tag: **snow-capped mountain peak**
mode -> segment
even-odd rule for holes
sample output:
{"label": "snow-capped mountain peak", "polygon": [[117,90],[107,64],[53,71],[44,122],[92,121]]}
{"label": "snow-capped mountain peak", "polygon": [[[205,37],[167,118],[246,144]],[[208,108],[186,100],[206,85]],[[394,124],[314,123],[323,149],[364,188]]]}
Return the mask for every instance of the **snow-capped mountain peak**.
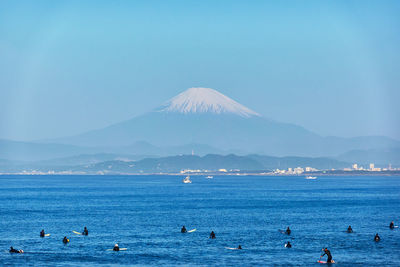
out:
{"label": "snow-capped mountain peak", "polygon": [[233,114],[243,117],[260,116],[259,114],[242,105],[228,97],[211,88],[202,88],[199,87],[195,88],[190,88],[171,99],[159,108],[158,111],[163,112],[175,112],[187,114],[190,113],[196,113]]}

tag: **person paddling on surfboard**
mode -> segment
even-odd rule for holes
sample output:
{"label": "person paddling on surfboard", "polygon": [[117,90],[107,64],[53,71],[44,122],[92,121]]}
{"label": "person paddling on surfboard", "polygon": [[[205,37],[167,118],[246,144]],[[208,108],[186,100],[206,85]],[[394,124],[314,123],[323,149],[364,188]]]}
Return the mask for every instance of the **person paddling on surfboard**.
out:
{"label": "person paddling on surfboard", "polygon": [[9,252],[12,253],[23,253],[23,250],[19,250],[15,249],[11,246]]}
{"label": "person paddling on surfboard", "polygon": [[40,237],[45,237],[45,233],[43,228],[40,233]]}
{"label": "person paddling on surfboard", "polygon": [[114,251],[119,251],[120,249],[119,250],[119,245],[117,244],[115,244],[113,250]]}
{"label": "person paddling on surfboard", "polygon": [[184,227],[186,226],[182,226],[181,231],[181,233],[186,233],[187,231],[188,230]]}
{"label": "person paddling on surfboard", "polygon": [[69,239],[65,236],[64,235],[63,242],[65,244],[69,243]]}
{"label": "person paddling on surfboard", "polygon": [[389,226],[389,228],[393,230],[395,227],[394,228],[394,223],[392,220]]}
{"label": "person paddling on surfboard", "polygon": [[291,234],[291,231],[289,227],[288,226],[285,232],[288,236],[289,235]]}
{"label": "person paddling on surfboard", "polygon": [[285,245],[286,248],[291,248],[292,246],[290,242],[288,241]]}
{"label": "person paddling on surfboard", "polygon": [[210,237],[208,238],[212,239],[215,239],[216,237],[215,233],[213,231],[210,233]]}
{"label": "person paddling on surfboard", "polygon": [[334,263],[333,259],[332,261],[332,256],[330,251],[326,248],[323,249],[324,252],[325,253],[320,256],[321,259],[324,255],[327,255],[327,259],[326,263]]}
{"label": "person paddling on surfboard", "polygon": [[353,233],[353,230],[351,226],[349,226],[347,230],[347,233]]}
{"label": "person paddling on surfboard", "polygon": [[240,244],[237,249],[241,250],[242,248]]}
{"label": "person paddling on surfboard", "polygon": [[374,241],[377,242],[381,241],[380,240],[380,237],[377,232],[374,238]]}
{"label": "person paddling on surfboard", "polygon": [[86,235],[87,237],[88,233],[88,230],[86,226],[85,226],[83,231],[82,234],[82,235]]}

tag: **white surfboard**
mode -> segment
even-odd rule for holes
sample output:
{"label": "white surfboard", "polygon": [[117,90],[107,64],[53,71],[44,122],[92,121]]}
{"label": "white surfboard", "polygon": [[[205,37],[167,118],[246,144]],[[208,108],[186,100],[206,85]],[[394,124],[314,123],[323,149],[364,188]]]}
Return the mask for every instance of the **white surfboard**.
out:
{"label": "white surfboard", "polygon": [[239,250],[241,249],[229,247],[225,247],[226,249],[233,250]]}
{"label": "white surfboard", "polygon": [[194,232],[198,229],[193,229],[186,232],[190,233]]}
{"label": "white surfboard", "polygon": [[[123,251],[127,250],[127,248],[120,248],[119,251]],[[112,249],[107,249],[107,251],[115,251]]]}
{"label": "white surfboard", "polygon": [[75,231],[71,231],[74,233],[80,235],[82,235],[82,233]]}
{"label": "white surfboard", "polygon": [[50,234],[45,234],[45,238],[46,237],[50,236]]}

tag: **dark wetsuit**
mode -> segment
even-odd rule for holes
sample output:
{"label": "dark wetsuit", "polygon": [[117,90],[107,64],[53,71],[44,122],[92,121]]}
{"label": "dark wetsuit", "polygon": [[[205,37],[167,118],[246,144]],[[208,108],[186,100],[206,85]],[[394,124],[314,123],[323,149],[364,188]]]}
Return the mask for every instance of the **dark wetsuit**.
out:
{"label": "dark wetsuit", "polygon": [[117,246],[116,245],[113,249],[113,251],[119,251],[119,247]]}
{"label": "dark wetsuit", "polygon": [[66,236],[65,238],[64,236],[63,243],[67,244],[69,241]]}
{"label": "dark wetsuit", "polygon": [[237,249],[242,249],[241,245],[239,245]]}
{"label": "dark wetsuit", "polygon": [[82,235],[86,235],[87,236],[88,235],[88,231],[86,227],[85,227],[83,231]]}
{"label": "dark wetsuit", "polygon": [[291,234],[291,231],[289,227],[288,227],[285,232],[288,236],[289,235]]}
{"label": "dark wetsuit", "polygon": [[286,245],[287,248],[291,248],[292,246],[290,242],[289,241]]}
{"label": "dark wetsuit", "polygon": [[45,233],[43,229],[40,233],[40,237],[45,237]]}
{"label": "dark wetsuit", "polygon": [[332,261],[332,257],[330,252],[327,248],[325,251],[324,249],[324,254],[321,256],[327,255],[327,263],[331,263]]}
{"label": "dark wetsuit", "polygon": [[353,233],[353,230],[350,225],[347,230],[348,233]]}
{"label": "dark wetsuit", "polygon": [[12,253],[20,253],[20,251],[16,249],[15,249],[12,247],[11,246],[9,252]]}
{"label": "dark wetsuit", "polygon": [[184,225],[181,230],[181,233],[186,233],[187,231]]}
{"label": "dark wetsuit", "polygon": [[212,231],[210,234],[210,239],[215,239],[216,237],[214,232]]}
{"label": "dark wetsuit", "polygon": [[375,242],[379,242],[380,240],[380,238],[378,234],[376,234],[376,237],[375,235],[374,240]]}
{"label": "dark wetsuit", "polygon": [[394,229],[394,224],[395,223],[391,222],[389,227],[390,229]]}

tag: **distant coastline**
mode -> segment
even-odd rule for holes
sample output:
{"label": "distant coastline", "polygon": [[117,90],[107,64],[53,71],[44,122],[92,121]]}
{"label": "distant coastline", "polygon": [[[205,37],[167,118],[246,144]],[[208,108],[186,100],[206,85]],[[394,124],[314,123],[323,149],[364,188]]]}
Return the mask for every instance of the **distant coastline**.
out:
{"label": "distant coastline", "polygon": [[395,165],[389,164],[388,165],[369,163],[353,163],[341,161],[332,158],[290,157],[275,157],[252,154],[254,155],[241,156],[233,154],[225,155],[209,154],[204,156],[190,155],[182,155],[162,157],[147,158],[136,160],[122,159],[102,160],[102,157],[78,157],[74,160],[68,159],[60,159],[53,161],[29,162],[18,162],[8,161],[0,162],[0,174],[41,175],[207,175],[241,175],[274,176],[321,176],[325,175],[336,176],[363,176],[376,175],[395,176],[400,175],[400,169],[397,163]]}
{"label": "distant coastline", "polygon": [[[188,175],[195,177],[204,177],[209,175],[220,176],[255,176],[278,177],[297,177],[316,176],[318,177],[323,176],[352,177],[359,176],[366,177],[370,176],[372,177],[383,176],[400,177],[400,170],[375,172],[371,171],[348,171],[337,170],[333,171],[327,171],[307,172],[300,174],[277,174],[269,172],[206,172],[192,173]],[[31,173],[0,173],[0,176],[68,176],[136,176],[185,176],[189,174],[179,172],[175,173],[101,173],[103,174],[95,173],[85,173],[81,172],[67,173],[63,172],[45,173]]]}

